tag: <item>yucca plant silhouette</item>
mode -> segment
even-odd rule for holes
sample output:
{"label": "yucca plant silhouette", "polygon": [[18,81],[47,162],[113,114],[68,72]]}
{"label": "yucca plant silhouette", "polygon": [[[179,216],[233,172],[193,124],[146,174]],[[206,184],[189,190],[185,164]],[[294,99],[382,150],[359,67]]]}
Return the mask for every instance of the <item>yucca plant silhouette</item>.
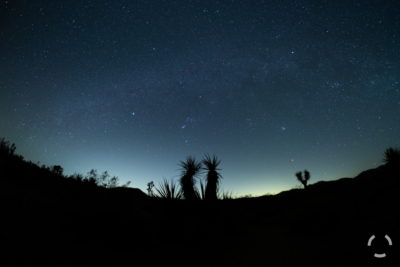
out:
{"label": "yucca plant silhouette", "polygon": [[210,201],[214,201],[218,199],[217,195],[218,191],[219,179],[222,179],[222,177],[217,171],[218,169],[217,168],[221,161],[216,158],[215,153],[212,160],[208,154],[206,154],[205,157],[202,162],[206,166],[202,169],[208,171],[207,174],[206,178],[207,182],[205,193],[205,200]]}
{"label": "yucca plant silhouette", "polygon": [[201,192],[200,193],[196,186],[195,189],[194,187],[195,191],[196,199],[203,200],[205,200],[205,189],[203,184],[201,180],[200,181]]}
{"label": "yucca plant silhouette", "polygon": [[400,166],[400,150],[397,148],[393,148],[391,147],[385,150],[383,161],[384,162],[388,165],[393,166]]}
{"label": "yucca plant silhouette", "polygon": [[201,162],[197,163],[194,157],[189,156],[186,158],[186,162],[180,161],[180,164],[179,164],[182,168],[182,176],[180,180],[180,183],[182,192],[184,199],[190,201],[198,199],[196,193],[194,186],[195,186],[195,182],[194,177],[195,179],[198,175],[201,168]]}
{"label": "yucca plant silhouette", "polygon": [[310,174],[306,169],[304,172],[305,176],[303,179],[302,174],[301,172],[297,172],[296,175],[297,179],[303,184],[305,190],[307,187],[307,183],[310,178]]}
{"label": "yucca plant silhouette", "polygon": [[165,178],[163,178],[164,180],[164,184],[160,184],[160,190],[159,190],[156,188],[155,188],[161,198],[170,199],[181,199],[183,195],[182,191],[177,192],[175,188],[175,185],[172,179],[171,184],[170,186]]}

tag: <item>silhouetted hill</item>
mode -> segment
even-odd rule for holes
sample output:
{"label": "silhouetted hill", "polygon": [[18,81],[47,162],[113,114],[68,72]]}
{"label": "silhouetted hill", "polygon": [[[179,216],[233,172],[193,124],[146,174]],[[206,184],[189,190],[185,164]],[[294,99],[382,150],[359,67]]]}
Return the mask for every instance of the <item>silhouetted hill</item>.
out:
{"label": "silhouetted hill", "polygon": [[45,169],[17,158],[3,157],[0,162],[2,186],[0,190],[0,203],[4,225],[1,231],[4,266],[19,266],[33,264],[60,266],[117,266],[132,264],[156,266],[170,264],[177,266],[250,266],[263,266],[267,263],[278,266],[334,266],[367,262],[376,260],[366,244],[371,235],[385,233],[398,242],[400,238],[398,233],[399,173],[386,165],[363,172],[353,178],[342,178],[335,181],[322,181],[309,185],[307,190],[297,189],[282,192],[276,195],[242,199],[220,200],[213,204],[196,201],[192,203],[182,200],[167,200],[149,197],[137,188],[105,188],[78,182],[50,172]]}

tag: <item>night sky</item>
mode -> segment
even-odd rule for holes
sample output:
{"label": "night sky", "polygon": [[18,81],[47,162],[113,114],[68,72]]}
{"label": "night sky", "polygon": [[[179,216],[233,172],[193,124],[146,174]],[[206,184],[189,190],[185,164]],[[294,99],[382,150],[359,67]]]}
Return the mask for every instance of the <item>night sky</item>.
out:
{"label": "night sky", "polygon": [[118,176],[121,185],[131,180],[130,187],[139,188],[147,193],[147,183],[153,181],[157,188],[164,178],[177,182],[181,172],[178,163],[192,155],[201,160],[206,152],[221,159],[221,189],[237,196],[249,194],[260,195],[288,190],[299,184],[294,173],[307,169],[311,175],[310,183],[357,176],[361,171],[381,166],[384,150],[400,144],[400,1],[179,1],[52,1],[2,1],[0,5],[0,136],[17,145],[16,153],[33,162],[48,165],[61,165],[67,175],[78,173],[85,175],[92,169]]}

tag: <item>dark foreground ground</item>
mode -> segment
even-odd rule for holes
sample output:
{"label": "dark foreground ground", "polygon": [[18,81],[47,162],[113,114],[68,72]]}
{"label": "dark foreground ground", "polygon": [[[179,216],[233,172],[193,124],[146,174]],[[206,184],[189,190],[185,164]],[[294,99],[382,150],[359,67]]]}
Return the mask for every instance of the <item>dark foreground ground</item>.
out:
{"label": "dark foreground ground", "polygon": [[[50,192],[8,184],[1,186],[1,266],[203,266],[399,266],[400,251],[398,182],[381,168],[376,172],[367,171],[355,178],[344,178],[337,181],[316,183],[307,190],[290,190],[277,195],[248,199],[224,200],[210,206],[202,202],[189,204],[184,201],[166,201],[152,198],[131,200],[114,198],[101,194],[94,193],[78,200],[59,192]],[[373,257],[375,253],[386,254],[384,258]],[[375,238],[369,247],[367,243],[373,234]],[[391,239],[393,245],[389,245],[385,235]],[[372,178],[385,176],[378,182]]]}

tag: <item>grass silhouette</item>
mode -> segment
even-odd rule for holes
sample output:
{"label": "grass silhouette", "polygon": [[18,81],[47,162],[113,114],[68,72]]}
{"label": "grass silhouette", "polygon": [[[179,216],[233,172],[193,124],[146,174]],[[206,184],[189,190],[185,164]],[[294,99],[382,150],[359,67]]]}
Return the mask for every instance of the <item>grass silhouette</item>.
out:
{"label": "grass silhouette", "polygon": [[181,199],[183,196],[183,192],[181,191],[177,192],[176,187],[175,189],[175,184],[172,179],[171,184],[170,186],[165,178],[164,179],[164,184],[160,184],[160,188],[162,189],[158,190],[156,187],[156,191],[160,194],[159,195],[160,198],[169,199]]}
{"label": "grass silhouette", "polygon": [[[162,184],[160,182],[160,190],[155,187],[154,186],[153,182],[148,183],[149,189],[148,187],[149,196],[166,199],[176,199],[183,200],[183,194],[182,189],[177,190],[176,185],[172,180],[170,185],[168,182],[164,177],[164,181]],[[205,196],[204,187],[201,180],[200,179],[201,191],[201,195],[196,187],[194,188],[195,190],[196,199],[198,199],[205,200]],[[222,192],[218,191],[217,198],[217,199],[221,200],[228,199],[234,199],[231,192],[230,194],[227,192]],[[152,194],[152,190],[153,186],[158,193],[158,195]],[[248,197],[252,195],[247,196]]]}

